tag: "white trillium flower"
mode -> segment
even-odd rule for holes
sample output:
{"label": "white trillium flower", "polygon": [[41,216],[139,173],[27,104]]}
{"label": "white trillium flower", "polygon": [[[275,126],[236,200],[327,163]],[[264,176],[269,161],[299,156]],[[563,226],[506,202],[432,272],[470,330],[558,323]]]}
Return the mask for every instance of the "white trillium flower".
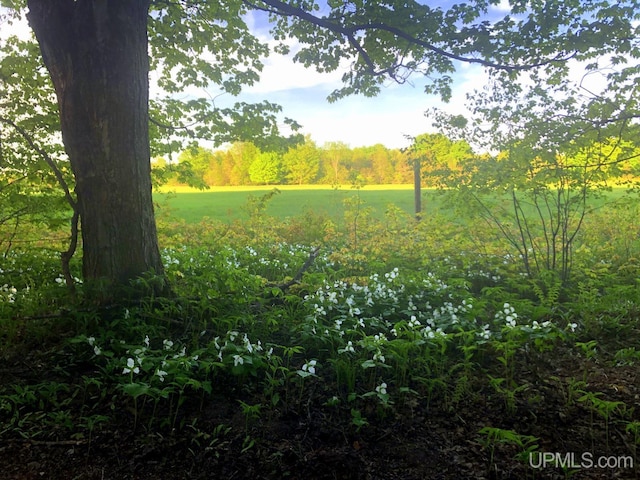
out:
{"label": "white trillium flower", "polygon": [[135,366],[135,362],[133,358],[128,358],[127,361],[127,365],[123,370],[123,374],[127,374],[131,373],[138,374],[140,370],[138,366]]}
{"label": "white trillium flower", "polygon": [[310,373],[311,374],[315,374],[316,370],[315,367],[318,361],[314,360],[310,360],[302,366],[302,371],[305,371]]}

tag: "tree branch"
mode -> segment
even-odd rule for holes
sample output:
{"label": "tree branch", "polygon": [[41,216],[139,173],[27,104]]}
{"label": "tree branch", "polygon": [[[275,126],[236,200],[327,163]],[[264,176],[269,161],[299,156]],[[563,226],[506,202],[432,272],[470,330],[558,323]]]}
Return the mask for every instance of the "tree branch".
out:
{"label": "tree branch", "polygon": [[409,34],[401,29],[381,22],[370,22],[347,27],[323,17],[318,17],[299,7],[287,4],[279,0],[262,0],[269,8],[262,7],[248,0],[243,0],[243,3],[253,9],[264,11],[276,15],[299,18],[313,24],[344,36],[358,52],[368,67],[370,74],[377,76],[389,74],[395,79],[392,72],[403,65],[399,64],[390,66],[381,70],[376,70],[374,62],[356,37],[357,33],[369,30],[376,30],[389,33],[412,44],[420,46],[433,53],[449,59],[471,64],[477,64],[494,69],[513,72],[539,67],[553,63],[566,61],[574,57],[577,52],[564,56],[560,54],[540,62],[525,65],[501,64],[479,58],[463,56],[443,49]]}
{"label": "tree branch", "polygon": [[75,289],[75,283],[70,272],[70,261],[76,251],[78,238],[78,225],[80,217],[77,202],[73,197],[71,193],[68,185],[62,173],[54,161],[47,152],[40,148],[26,131],[21,127],[11,120],[4,117],[0,117],[0,121],[12,127],[22,136],[32,149],[38,153],[52,170],[55,176],[64,192],[67,201],[73,210],[73,214],[71,222],[71,237],[69,247],[65,252],[61,252],[61,266],[66,284],[72,291]]}
{"label": "tree branch", "polygon": [[310,268],[320,252],[320,247],[316,247],[310,254],[306,261],[291,280],[287,282],[280,284],[268,284],[269,287],[276,287],[283,291],[283,292],[287,290],[295,284],[299,283],[302,278],[303,274]]}
{"label": "tree branch", "polygon": [[195,135],[189,127],[198,123],[194,121],[191,125],[187,126],[178,126],[168,125],[160,122],[156,120],[150,116],[149,119],[150,122],[161,128],[174,131],[183,130],[187,132],[191,137],[195,137]]}
{"label": "tree branch", "polygon": [[4,123],[12,127],[22,136],[32,149],[36,151],[53,171],[55,176],[64,192],[66,200],[73,209],[76,210],[76,201],[71,194],[69,187],[62,173],[48,153],[38,146],[29,134],[24,129],[8,118],[0,117],[0,122]]}

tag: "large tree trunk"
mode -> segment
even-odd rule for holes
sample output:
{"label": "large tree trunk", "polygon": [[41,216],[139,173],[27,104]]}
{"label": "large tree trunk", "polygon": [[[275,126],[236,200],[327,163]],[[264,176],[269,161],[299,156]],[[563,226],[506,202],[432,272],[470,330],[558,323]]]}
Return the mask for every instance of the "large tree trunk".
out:
{"label": "large tree trunk", "polygon": [[28,0],[28,19],[39,43],[44,60],[53,81],[59,104],[63,141],[75,175],[77,200],[81,223],[83,254],[83,274],[86,282],[100,284],[108,288],[120,286],[149,270],[163,274],[153,210],[148,125],[148,73],[149,69],[147,27],[149,0]]}

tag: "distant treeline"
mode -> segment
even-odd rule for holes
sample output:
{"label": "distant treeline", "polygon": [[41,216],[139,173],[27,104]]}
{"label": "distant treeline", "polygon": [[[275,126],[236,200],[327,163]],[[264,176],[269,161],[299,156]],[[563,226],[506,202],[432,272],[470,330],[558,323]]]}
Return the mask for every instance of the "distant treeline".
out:
{"label": "distant treeline", "polygon": [[423,184],[431,186],[436,185],[451,187],[462,184],[490,188],[514,181],[527,182],[533,168],[554,172],[550,183],[557,182],[558,175],[568,175],[572,178],[583,170],[588,173],[588,183],[591,187],[613,181],[622,182],[636,181],[640,175],[640,149],[628,141],[623,145],[615,139],[605,139],[575,152],[560,152],[545,160],[540,157],[521,158],[506,151],[495,155],[475,154],[466,141],[454,141],[442,134],[422,134],[415,138],[412,146],[405,151],[388,148],[380,144],[368,147],[351,148],[342,142],[330,142],[318,147],[308,136],[305,141],[282,152],[262,151],[252,143],[244,142],[233,143],[228,149],[211,150],[196,145],[180,153],[176,161],[169,162],[163,158],[157,158],[151,163],[157,184],[183,184],[200,187],[213,186],[309,184],[341,185],[356,184],[405,184],[414,182],[414,165],[419,162]]}
{"label": "distant treeline", "polygon": [[441,134],[424,134],[417,137],[412,148],[402,151],[398,149],[390,149],[380,144],[367,147],[352,148],[341,142],[329,142],[320,147],[307,136],[304,142],[296,145],[283,152],[264,152],[251,143],[243,142],[234,143],[227,149],[214,151],[198,146],[183,151],[177,158],[177,163],[158,158],[153,161],[154,174],[160,183],[187,184],[198,186],[272,185],[293,184],[400,184],[413,182],[414,172],[413,167],[415,159],[420,159],[423,166],[441,164],[453,167],[463,160],[475,156],[465,141],[453,141]]}
{"label": "distant treeline", "polygon": [[177,164],[172,164],[163,158],[154,159],[152,166],[156,176],[165,177],[163,181],[170,183],[195,184],[202,183],[209,186],[259,185],[280,184],[342,184],[355,183],[378,184],[394,184],[409,183],[413,181],[413,168],[406,154],[398,149],[389,149],[380,144],[369,147],[352,148],[341,142],[327,143],[320,147],[308,138],[304,142],[283,153],[260,151],[253,143],[241,142],[235,143],[227,149],[215,151],[200,147],[185,150],[179,155]]}

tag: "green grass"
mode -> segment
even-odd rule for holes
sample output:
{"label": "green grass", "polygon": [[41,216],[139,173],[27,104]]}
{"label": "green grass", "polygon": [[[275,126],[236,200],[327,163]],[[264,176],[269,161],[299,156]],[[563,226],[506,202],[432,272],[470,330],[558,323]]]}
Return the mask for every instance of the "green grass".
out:
{"label": "green grass", "polygon": [[[327,185],[288,186],[259,186],[215,187],[209,190],[202,191],[188,187],[164,187],[153,196],[161,211],[168,212],[170,217],[184,220],[189,223],[198,223],[205,217],[226,222],[247,218],[246,206],[251,195],[258,198],[276,188],[281,192],[267,203],[267,215],[281,219],[298,216],[310,209],[319,214],[325,214],[334,220],[343,219],[344,207],[344,200],[359,195],[365,206],[371,208],[373,217],[381,220],[389,204],[393,204],[410,214],[414,214],[414,202],[413,185],[370,185],[358,190],[345,186],[337,189]],[[439,193],[432,189],[423,188],[422,206],[424,216],[440,208],[445,200]],[[595,209],[620,200],[625,196],[625,188],[616,188],[609,192],[605,192],[603,198],[590,200]],[[510,197],[506,195],[501,202],[509,211],[512,207]],[[537,215],[532,207],[526,201],[523,205],[528,214]]]}
{"label": "green grass", "polygon": [[[413,186],[405,185],[367,186],[359,190],[352,189],[348,186],[336,189],[329,186],[308,185],[304,186],[277,186],[280,193],[269,200],[266,212],[269,216],[282,219],[299,215],[310,208],[317,213],[324,213],[335,219],[342,218],[344,210],[344,200],[357,195],[365,202],[365,206],[374,209],[373,215],[379,218],[383,216],[389,204],[393,204],[411,214],[414,210]],[[206,191],[200,191],[183,187],[167,187],[153,196],[160,207],[168,209],[171,216],[181,218],[190,223],[197,223],[205,217],[230,222],[236,219],[243,219],[247,217],[245,207],[250,196],[259,197],[271,191],[274,186],[266,187],[221,187]],[[428,212],[429,208],[440,204],[440,199],[434,191],[427,191],[423,200],[423,209]]]}

